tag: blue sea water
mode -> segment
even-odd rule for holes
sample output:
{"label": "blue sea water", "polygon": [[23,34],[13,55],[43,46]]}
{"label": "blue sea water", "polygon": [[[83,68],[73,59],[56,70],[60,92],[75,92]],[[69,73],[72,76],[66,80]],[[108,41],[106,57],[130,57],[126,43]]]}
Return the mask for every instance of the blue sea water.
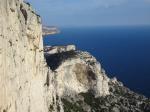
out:
{"label": "blue sea water", "polygon": [[85,27],[75,28],[62,28],[60,34],[45,36],[44,39],[44,45],[60,45],[75,44],[77,47],[79,49],[90,52],[91,54],[95,56],[105,70],[109,77],[113,77],[116,76],[119,80],[123,82],[125,86],[126,86],[138,93],[143,94],[149,97],[150,97],[150,27],[148,26],[142,26],[140,27],[91,27],[83,28]]}

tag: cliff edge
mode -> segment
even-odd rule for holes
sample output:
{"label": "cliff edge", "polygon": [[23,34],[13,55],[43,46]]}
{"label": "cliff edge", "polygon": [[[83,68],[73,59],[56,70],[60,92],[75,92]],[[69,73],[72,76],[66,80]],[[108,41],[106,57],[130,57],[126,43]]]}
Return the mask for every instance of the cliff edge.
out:
{"label": "cliff edge", "polygon": [[0,0],[0,112],[46,112],[47,110],[45,98],[45,90],[44,85],[46,78],[45,79],[48,69],[44,66],[46,65],[43,54],[43,46],[42,33],[41,20],[40,16],[35,13],[30,4],[25,3],[21,0]]}

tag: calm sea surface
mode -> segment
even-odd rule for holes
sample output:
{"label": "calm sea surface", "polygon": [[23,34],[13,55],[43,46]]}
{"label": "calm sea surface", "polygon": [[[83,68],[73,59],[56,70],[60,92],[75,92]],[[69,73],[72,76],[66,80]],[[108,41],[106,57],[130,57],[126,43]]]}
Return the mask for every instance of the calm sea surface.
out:
{"label": "calm sea surface", "polygon": [[150,27],[146,26],[148,27],[106,27],[78,28],[62,28],[60,34],[45,36],[44,41],[44,45],[60,45],[75,44],[77,47],[79,49],[90,52],[91,54],[95,56],[105,70],[109,77],[111,77],[115,76],[127,86],[131,89],[137,92],[145,95],[149,97],[150,97]]}

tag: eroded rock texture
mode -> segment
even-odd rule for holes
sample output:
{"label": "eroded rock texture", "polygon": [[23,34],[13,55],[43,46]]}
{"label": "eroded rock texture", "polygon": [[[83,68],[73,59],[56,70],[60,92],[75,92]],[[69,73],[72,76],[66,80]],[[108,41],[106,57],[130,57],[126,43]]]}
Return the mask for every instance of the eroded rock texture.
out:
{"label": "eroded rock texture", "polygon": [[46,112],[47,110],[45,102],[45,91],[44,84],[46,79],[46,75],[47,71],[45,67],[45,63],[43,55],[43,48],[42,35],[41,20],[39,16],[35,14],[30,5],[23,2],[24,1],[18,0],[0,0],[0,112]]}

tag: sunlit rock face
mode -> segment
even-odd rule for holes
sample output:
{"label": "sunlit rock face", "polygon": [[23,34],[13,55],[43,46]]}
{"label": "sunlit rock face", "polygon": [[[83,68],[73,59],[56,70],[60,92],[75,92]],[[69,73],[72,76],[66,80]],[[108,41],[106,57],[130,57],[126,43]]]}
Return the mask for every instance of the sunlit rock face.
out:
{"label": "sunlit rock face", "polygon": [[44,84],[46,79],[46,75],[47,71],[45,67],[44,68],[45,64],[43,53],[42,31],[41,24],[41,20],[39,16],[35,14],[30,5],[25,3],[22,2],[24,1],[18,0],[0,0],[0,112],[45,112],[47,111],[45,97],[45,91]]}
{"label": "sunlit rock face", "polygon": [[[57,84],[56,87],[58,96],[73,96],[80,93],[85,92],[92,91],[95,95],[96,96],[105,96],[109,94],[109,85],[108,87],[109,78],[103,73],[99,62],[91,55],[87,52],[78,51],[74,48],[76,47],[68,46],[60,46],[56,47],[55,45],[55,49],[63,49],[63,52],[61,52],[57,50],[59,52],[55,52],[52,55],[53,47],[48,49],[51,49],[45,53],[45,55],[48,64],[53,71],[55,75],[55,80]],[[64,49],[65,47],[66,51]]]}

